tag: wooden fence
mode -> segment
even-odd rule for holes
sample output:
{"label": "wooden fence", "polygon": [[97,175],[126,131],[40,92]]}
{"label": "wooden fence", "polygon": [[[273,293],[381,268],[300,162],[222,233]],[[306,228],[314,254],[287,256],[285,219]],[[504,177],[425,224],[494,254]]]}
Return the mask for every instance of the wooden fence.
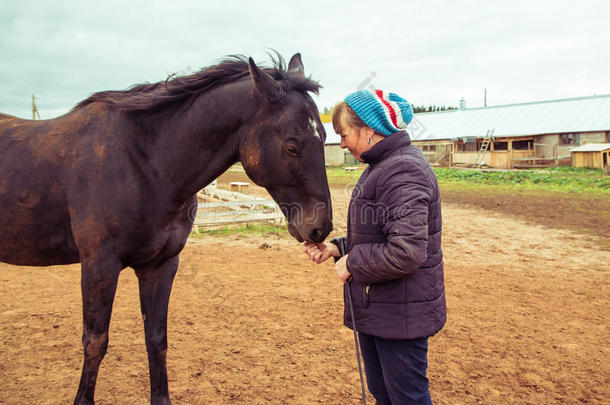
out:
{"label": "wooden fence", "polygon": [[275,224],[280,224],[284,221],[284,217],[278,205],[272,200],[259,198],[241,193],[210,187],[198,192],[198,203],[196,216],[194,219],[194,231],[198,232],[200,227],[212,227],[240,223],[271,222]]}

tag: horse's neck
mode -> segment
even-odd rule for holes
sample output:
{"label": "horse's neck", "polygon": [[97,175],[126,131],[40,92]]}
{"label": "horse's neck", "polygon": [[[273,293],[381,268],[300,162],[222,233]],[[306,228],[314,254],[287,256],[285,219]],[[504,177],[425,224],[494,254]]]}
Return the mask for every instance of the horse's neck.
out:
{"label": "horse's neck", "polygon": [[242,118],[230,115],[234,109],[216,101],[213,94],[200,96],[188,109],[180,110],[167,119],[160,120],[154,148],[155,160],[162,169],[172,187],[173,201],[178,202],[185,201],[228,169],[233,164],[237,162],[239,157],[239,130]]}

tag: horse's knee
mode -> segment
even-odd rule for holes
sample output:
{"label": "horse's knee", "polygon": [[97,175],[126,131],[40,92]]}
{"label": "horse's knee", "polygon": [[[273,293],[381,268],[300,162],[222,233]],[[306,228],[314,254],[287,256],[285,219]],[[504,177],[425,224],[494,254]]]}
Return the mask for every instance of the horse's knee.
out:
{"label": "horse's knee", "polygon": [[104,333],[100,335],[83,335],[83,345],[86,358],[103,358],[106,353],[108,345],[108,333]]}
{"label": "horse's knee", "polygon": [[154,405],[171,405],[171,403],[170,398],[164,395],[162,396],[152,396],[151,399],[151,404]]}
{"label": "horse's knee", "polygon": [[146,336],[146,345],[148,353],[154,355],[158,357],[165,357],[167,350],[167,339],[166,335],[157,334],[152,336]]}

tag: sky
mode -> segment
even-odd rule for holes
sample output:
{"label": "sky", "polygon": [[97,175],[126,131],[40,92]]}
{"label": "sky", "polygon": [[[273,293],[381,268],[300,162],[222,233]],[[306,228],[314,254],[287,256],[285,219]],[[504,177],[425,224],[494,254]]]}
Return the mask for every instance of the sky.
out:
{"label": "sky", "polygon": [[136,1],[0,0],[0,112],[30,119],[33,93],[42,120],[68,113],[75,104],[97,91],[126,89],[137,83],[161,81],[171,73],[188,74],[216,63],[227,55],[240,54],[251,56],[261,65],[269,64],[268,49],[276,49],[288,60],[296,51],[301,53],[307,75],[320,82],[324,89],[314,98],[320,110],[330,107],[353,91],[371,86],[399,94],[415,105],[437,105],[458,106],[463,96],[468,107],[482,107],[486,88],[488,106],[610,93],[610,2],[598,0],[562,1],[438,1],[315,1],[238,0],[228,1]]}

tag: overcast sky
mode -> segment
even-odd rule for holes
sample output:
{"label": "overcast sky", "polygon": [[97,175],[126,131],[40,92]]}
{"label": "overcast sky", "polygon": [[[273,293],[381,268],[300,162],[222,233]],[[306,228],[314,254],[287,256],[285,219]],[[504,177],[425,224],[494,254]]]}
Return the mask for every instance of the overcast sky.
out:
{"label": "overcast sky", "polygon": [[78,102],[96,91],[125,89],[136,83],[160,81],[175,72],[186,74],[215,63],[225,55],[245,53],[263,65],[269,60],[265,53],[266,48],[276,49],[288,60],[293,53],[301,52],[307,73],[324,86],[316,100],[320,109],[331,106],[349,93],[366,85],[396,92],[414,104],[458,105],[463,96],[469,107],[482,106],[485,87],[488,93],[488,105],[492,105],[610,93],[610,1],[439,1],[279,1],[272,0],[232,1],[117,1],[28,1],[0,0],[0,111],[31,119],[31,96],[34,92],[42,119],[64,115]]}

